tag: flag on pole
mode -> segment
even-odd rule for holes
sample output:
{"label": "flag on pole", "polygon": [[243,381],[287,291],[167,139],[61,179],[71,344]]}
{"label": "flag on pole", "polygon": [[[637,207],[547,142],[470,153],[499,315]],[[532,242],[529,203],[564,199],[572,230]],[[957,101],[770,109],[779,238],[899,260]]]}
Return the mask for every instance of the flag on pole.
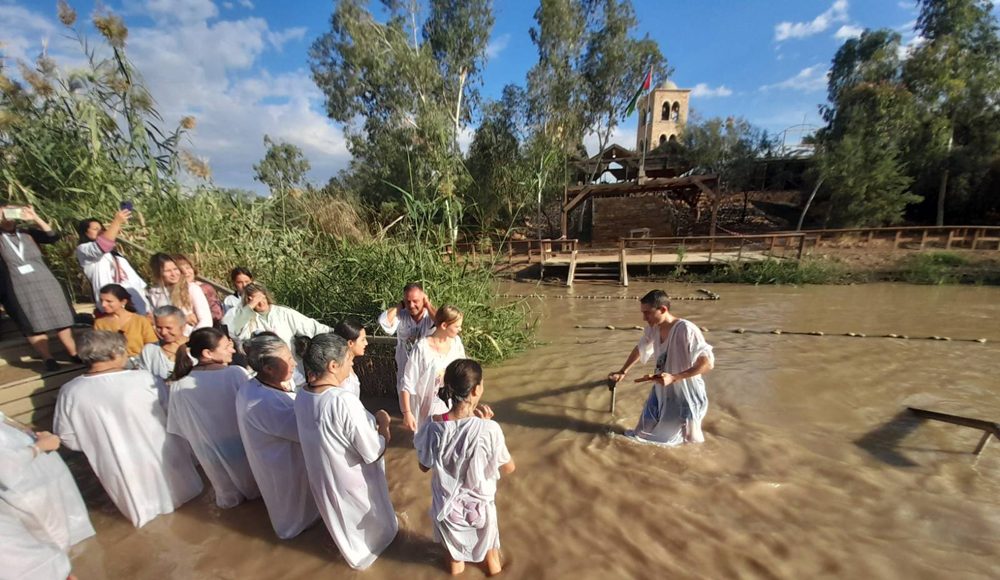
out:
{"label": "flag on pole", "polygon": [[651,67],[645,78],[641,87],[636,92],[629,104],[626,111],[625,116],[628,117],[634,112],[637,101],[643,92],[649,90],[651,83],[651,78],[652,70]]}

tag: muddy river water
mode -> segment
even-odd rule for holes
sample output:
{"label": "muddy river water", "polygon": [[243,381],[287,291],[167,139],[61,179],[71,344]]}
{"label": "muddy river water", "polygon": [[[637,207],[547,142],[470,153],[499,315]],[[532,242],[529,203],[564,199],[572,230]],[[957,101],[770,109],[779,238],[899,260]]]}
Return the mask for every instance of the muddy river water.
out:
{"label": "muddy river water", "polygon": [[[545,294],[529,302],[540,317],[540,346],[486,371],[486,401],[492,403],[518,470],[499,484],[498,507],[506,578],[1000,578],[1000,442],[994,441],[978,458],[971,453],[982,433],[965,427],[916,421],[901,411],[909,405],[1000,422],[1000,288],[885,285],[793,287],[713,286],[721,301],[675,301],[673,312],[708,329],[707,339],[715,347],[716,367],[706,378],[710,407],[704,424],[705,444],[668,449],[630,443],[618,434],[633,426],[650,387],[628,384],[618,392],[615,415],[608,413],[609,394],[601,379],[620,366],[640,334],[627,328],[641,323],[637,300],[570,299],[571,295],[639,296],[655,286],[641,283],[627,288],[580,285],[574,289],[512,285],[508,292]],[[344,564],[321,522],[289,542],[275,538],[260,499],[227,511],[216,509],[210,492],[136,531],[99,493],[86,492],[97,535],[73,549],[74,572],[80,578],[180,579],[197,578],[441,578],[443,553],[431,540],[429,477],[419,471],[409,437],[398,429],[386,457],[390,493],[401,523],[400,537],[367,573],[355,573]],[[739,326],[748,330],[823,331],[826,337],[730,332]],[[909,335],[910,340],[832,336],[845,332]],[[988,343],[922,340],[930,334],[964,339],[987,338]],[[670,285],[671,296],[695,295],[695,287]],[[479,569],[469,569],[465,577],[483,577]]]}

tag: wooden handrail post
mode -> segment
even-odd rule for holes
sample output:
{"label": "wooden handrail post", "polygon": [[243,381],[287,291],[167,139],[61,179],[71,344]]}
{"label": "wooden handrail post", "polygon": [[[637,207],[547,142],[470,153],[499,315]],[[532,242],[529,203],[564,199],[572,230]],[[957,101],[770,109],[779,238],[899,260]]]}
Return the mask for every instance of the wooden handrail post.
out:
{"label": "wooden handrail post", "polygon": [[922,230],[920,244],[919,249],[922,250],[924,249],[927,237],[927,229],[923,229],[925,230]]}
{"label": "wooden handrail post", "polygon": [[894,244],[893,249],[898,249],[899,247],[903,232],[901,229],[897,229],[896,232],[894,240]]}
{"label": "wooden handrail post", "polygon": [[801,261],[806,241],[806,237],[803,233],[799,238],[799,243],[797,253],[797,261]]}
{"label": "wooden handrail post", "polygon": [[577,257],[577,250],[574,243],[572,246],[572,252],[567,277],[566,286],[570,288],[573,284],[575,273]]}

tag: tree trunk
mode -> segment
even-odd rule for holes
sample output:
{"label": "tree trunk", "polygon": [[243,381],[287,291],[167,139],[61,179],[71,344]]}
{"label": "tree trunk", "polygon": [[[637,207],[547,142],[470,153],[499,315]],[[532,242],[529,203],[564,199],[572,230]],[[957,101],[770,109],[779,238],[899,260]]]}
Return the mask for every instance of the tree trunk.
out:
{"label": "tree trunk", "polygon": [[937,226],[944,226],[944,217],[946,197],[950,171],[949,167],[950,161],[950,156],[953,145],[954,131],[953,123],[950,132],[946,150],[945,163],[945,167],[943,171],[939,187],[937,202],[936,221]]}
{"label": "tree trunk", "polygon": [[801,231],[805,217],[819,189],[822,185],[825,178],[821,178],[817,182],[812,191],[804,207],[799,219],[796,229],[796,231]]}
{"label": "tree trunk", "polygon": [[454,144],[456,152],[460,153],[461,152],[458,140],[459,136],[461,115],[460,113],[461,109],[464,85],[467,76],[467,72],[464,68],[460,75],[460,81],[458,91],[457,100],[454,118]]}

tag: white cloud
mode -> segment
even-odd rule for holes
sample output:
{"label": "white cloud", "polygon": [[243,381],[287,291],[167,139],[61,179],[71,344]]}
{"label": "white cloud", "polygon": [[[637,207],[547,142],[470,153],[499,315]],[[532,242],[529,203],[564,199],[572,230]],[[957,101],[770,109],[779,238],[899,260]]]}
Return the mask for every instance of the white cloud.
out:
{"label": "white cloud", "polygon": [[734,91],[723,85],[713,88],[705,83],[697,83],[691,92],[691,96],[702,98],[727,97],[732,95]]}
{"label": "white cloud", "polygon": [[899,59],[904,60],[909,58],[915,50],[927,42],[926,38],[920,35],[916,35],[911,38],[903,42],[899,47],[897,51],[897,55]]}
{"label": "white cloud", "polygon": [[806,22],[781,22],[775,26],[775,41],[779,42],[790,39],[802,39],[823,32],[834,24],[848,21],[848,0],[835,0],[831,7],[810,21]]}
{"label": "white cloud", "polygon": [[[265,20],[255,17],[220,19],[213,2],[190,0],[174,3],[163,0],[150,0],[144,4],[134,3],[128,10],[139,9],[154,22],[150,27],[130,27],[127,51],[143,77],[168,128],[186,115],[194,115],[198,125],[183,146],[211,163],[215,182],[222,186],[248,188],[263,192],[263,187],[252,180],[252,165],[264,157],[263,135],[300,146],[313,167],[309,178],[321,184],[347,164],[350,158],[342,131],[324,115],[322,95],[306,68],[271,73],[260,63],[264,55],[304,38],[304,28],[272,29]],[[80,60],[79,47],[65,36],[54,16],[0,3],[6,56],[31,60],[40,52],[43,39],[51,39],[50,52],[60,65]],[[175,8],[170,14],[164,10],[167,3]]]}
{"label": "white cloud", "polygon": [[829,74],[829,70],[825,68],[825,65],[817,64],[799,71],[796,75],[778,83],[767,85],[761,87],[761,91],[778,90],[790,90],[804,92],[814,92],[822,90],[827,87],[827,81]]}
{"label": "white cloud", "polygon": [[[617,144],[632,150],[636,147],[636,117],[633,117],[626,122],[631,124],[623,126],[618,124],[612,132],[609,141],[605,146],[613,144]],[[591,132],[584,136],[583,142],[588,154],[592,156],[598,153],[598,139],[595,133]]]}
{"label": "white cloud", "polygon": [[250,0],[239,0],[239,4],[245,8],[249,9],[253,9],[254,7],[254,3]]}
{"label": "white cloud", "polygon": [[511,34],[504,34],[492,40],[487,44],[486,51],[485,50],[487,58],[491,60],[497,57],[502,51],[506,49],[511,38]]}
{"label": "white cloud", "polygon": [[865,30],[863,27],[852,25],[843,25],[835,33],[834,37],[839,40],[845,40],[860,37]]}

